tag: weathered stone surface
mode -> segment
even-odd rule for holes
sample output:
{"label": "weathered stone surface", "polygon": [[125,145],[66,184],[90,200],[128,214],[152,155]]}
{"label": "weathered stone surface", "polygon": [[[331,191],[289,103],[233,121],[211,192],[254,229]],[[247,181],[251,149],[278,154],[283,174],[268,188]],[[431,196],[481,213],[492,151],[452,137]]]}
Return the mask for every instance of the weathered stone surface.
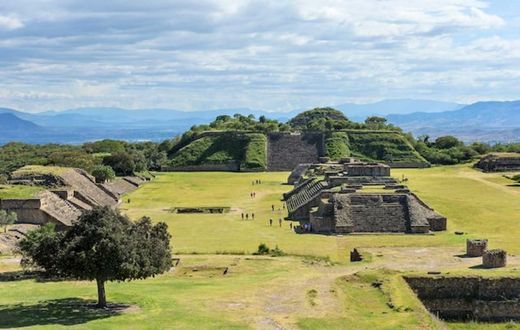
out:
{"label": "weathered stone surface", "polygon": [[517,154],[513,153],[502,154],[498,153],[499,154],[490,154],[483,157],[475,164],[475,167],[479,168],[486,172],[512,171],[520,170],[520,153]]}
{"label": "weathered stone surface", "polygon": [[286,171],[294,169],[298,164],[309,163],[316,163],[320,157],[324,155],[324,138],[323,133],[303,133],[299,134],[279,133],[270,133],[268,136],[268,170],[273,171]]}
{"label": "weathered stone surface", "polygon": [[467,250],[466,255],[469,257],[481,257],[487,249],[487,245],[488,241],[487,239],[467,239],[466,243],[467,247]]}
{"label": "weathered stone surface", "polygon": [[510,277],[495,278],[469,277],[454,277],[437,276],[433,277],[405,277],[405,279],[421,301],[430,312],[444,319],[451,320],[505,321],[520,319],[520,278]]}
{"label": "weathered stone surface", "polygon": [[482,256],[483,260],[483,266],[487,268],[498,268],[505,267],[507,263],[507,255],[506,251],[499,249],[495,249],[493,250],[489,250],[484,252]]}

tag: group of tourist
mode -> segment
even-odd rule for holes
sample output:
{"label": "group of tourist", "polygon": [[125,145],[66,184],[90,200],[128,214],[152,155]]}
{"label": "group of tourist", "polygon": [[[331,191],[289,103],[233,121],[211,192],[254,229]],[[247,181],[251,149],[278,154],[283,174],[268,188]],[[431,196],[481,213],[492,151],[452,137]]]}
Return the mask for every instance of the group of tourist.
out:
{"label": "group of tourist", "polygon": [[[249,220],[249,213],[241,213],[241,216],[242,220]],[[255,214],[253,213],[251,213],[251,219],[254,220],[255,218]]]}
{"label": "group of tourist", "polygon": [[253,181],[252,182],[253,187],[255,184],[257,184],[255,185],[261,184],[261,180],[257,179]]}

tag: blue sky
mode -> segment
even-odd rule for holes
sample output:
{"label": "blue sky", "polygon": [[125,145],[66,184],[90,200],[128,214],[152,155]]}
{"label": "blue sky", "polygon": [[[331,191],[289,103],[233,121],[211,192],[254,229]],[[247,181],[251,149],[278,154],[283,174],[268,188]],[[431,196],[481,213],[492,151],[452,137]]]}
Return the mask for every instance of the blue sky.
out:
{"label": "blue sky", "polygon": [[388,98],[414,98],[461,102],[520,99],[520,1],[436,0],[359,0],[353,1],[319,0],[282,1],[278,0],[171,1],[102,0],[77,1],[63,0],[5,0],[0,2],[0,106],[32,111],[92,106],[136,108],[166,108],[190,110],[241,107],[278,111],[351,102],[363,103]]}

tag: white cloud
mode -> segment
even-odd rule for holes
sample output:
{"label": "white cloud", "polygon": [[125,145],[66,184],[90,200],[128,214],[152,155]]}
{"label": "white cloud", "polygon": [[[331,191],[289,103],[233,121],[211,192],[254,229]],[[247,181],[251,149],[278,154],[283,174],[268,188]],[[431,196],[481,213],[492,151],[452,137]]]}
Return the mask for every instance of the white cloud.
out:
{"label": "white cloud", "polygon": [[23,27],[24,25],[22,21],[14,17],[0,15],[0,29],[11,30],[15,30]]}
{"label": "white cloud", "polygon": [[[223,1],[155,0],[144,3],[137,0],[92,0],[87,2],[52,0],[41,2],[19,0],[0,3],[0,11],[10,16],[0,16],[0,90],[9,90],[4,99],[21,107],[56,108],[74,107],[90,104],[149,107],[165,107],[193,109],[242,106],[272,110],[393,97],[422,97],[457,100],[470,95],[519,95],[509,80],[520,73],[520,36],[507,20],[496,15],[489,6],[492,2],[475,0],[297,0],[291,1],[265,0]],[[22,17],[24,22],[6,24],[16,29],[8,31],[1,17]],[[31,91],[49,96],[36,102],[21,97]]]}

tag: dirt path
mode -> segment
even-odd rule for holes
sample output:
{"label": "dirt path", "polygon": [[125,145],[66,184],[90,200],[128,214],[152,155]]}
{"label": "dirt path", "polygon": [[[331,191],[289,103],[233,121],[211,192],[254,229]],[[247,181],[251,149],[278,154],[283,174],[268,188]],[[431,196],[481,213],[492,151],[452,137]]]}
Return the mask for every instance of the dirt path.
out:
{"label": "dirt path", "polygon": [[[269,286],[260,288],[254,295],[255,299],[243,302],[247,307],[249,317],[244,319],[258,329],[297,329],[296,323],[299,318],[306,317],[314,318],[337,317],[344,312],[342,302],[338,300],[335,291],[335,282],[339,277],[353,274],[362,270],[371,269],[386,269],[399,271],[440,272],[445,273],[458,270],[466,270],[481,264],[481,258],[466,258],[463,251],[457,248],[432,247],[428,248],[365,248],[360,250],[363,254],[372,254],[372,263],[354,263],[344,266],[317,266],[295,278],[277,281]],[[508,269],[520,269],[520,256],[510,256],[508,258]],[[315,290],[315,299],[309,298],[310,290]]]}

